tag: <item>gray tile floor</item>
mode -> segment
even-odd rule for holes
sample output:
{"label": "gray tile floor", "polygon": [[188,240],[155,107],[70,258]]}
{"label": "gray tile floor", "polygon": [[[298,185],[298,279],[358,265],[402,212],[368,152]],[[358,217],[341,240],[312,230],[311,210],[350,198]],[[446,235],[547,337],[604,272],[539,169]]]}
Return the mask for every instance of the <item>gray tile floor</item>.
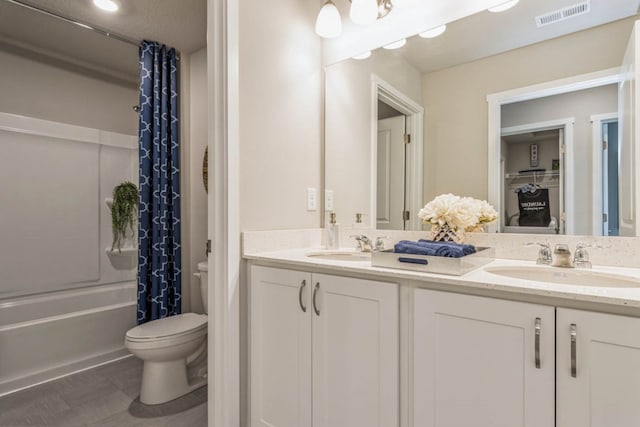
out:
{"label": "gray tile floor", "polygon": [[132,357],[76,374],[0,398],[0,427],[37,426],[50,426],[71,427],[80,426],[103,427],[144,427],[148,426],[159,427],[203,427],[207,425],[207,388],[203,387],[185,396],[162,405],[147,406],[139,402],[139,398],[142,364],[138,359]]}

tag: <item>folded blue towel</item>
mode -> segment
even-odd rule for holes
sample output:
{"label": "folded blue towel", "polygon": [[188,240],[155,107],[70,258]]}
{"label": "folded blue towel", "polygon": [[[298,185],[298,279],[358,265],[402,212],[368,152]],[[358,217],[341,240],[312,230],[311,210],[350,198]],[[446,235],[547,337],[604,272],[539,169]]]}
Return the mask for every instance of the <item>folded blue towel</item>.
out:
{"label": "folded blue towel", "polygon": [[428,240],[424,239],[421,239],[417,242],[421,244],[438,245],[444,245],[456,248],[462,248],[465,256],[471,254],[476,253],[476,249],[473,245],[465,244],[460,244],[453,242],[445,242]]}
{"label": "folded blue towel", "polygon": [[419,255],[459,258],[465,256],[469,250],[473,250],[472,254],[476,250],[471,246],[465,248],[461,245],[453,243],[439,242],[434,242],[423,240],[418,242],[403,240],[395,244],[394,251],[396,253],[414,254]]}

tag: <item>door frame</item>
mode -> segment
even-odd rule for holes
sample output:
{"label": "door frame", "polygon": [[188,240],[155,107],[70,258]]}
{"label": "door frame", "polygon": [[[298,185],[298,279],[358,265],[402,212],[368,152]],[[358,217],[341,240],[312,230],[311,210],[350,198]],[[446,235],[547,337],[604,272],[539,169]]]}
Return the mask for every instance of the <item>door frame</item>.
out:
{"label": "door frame", "polygon": [[418,211],[422,208],[423,202],[422,198],[423,186],[423,138],[424,108],[401,91],[375,74],[371,74],[371,102],[372,108],[371,119],[370,200],[370,217],[369,222],[372,229],[376,229],[377,217],[377,136],[378,98],[406,116],[406,130],[411,136],[411,142],[407,151],[406,174],[406,190],[407,198],[405,202],[408,209],[411,213],[408,223],[410,230],[421,230],[421,222],[417,216]]}
{"label": "door frame", "polygon": [[[497,220],[489,225],[489,232],[496,232],[501,229],[503,220],[502,216],[503,208],[501,199],[502,183],[500,163],[501,157],[501,106],[509,104],[525,101],[613,84],[618,84],[623,81],[623,75],[619,66],[603,70],[514,89],[487,95],[488,111],[488,202],[492,204],[499,214]],[[567,230],[567,234],[571,233]]]}
{"label": "door frame", "polygon": [[593,115],[590,118],[592,125],[592,171],[593,175],[592,184],[592,236],[603,236],[602,220],[603,212],[602,205],[603,201],[602,196],[603,192],[602,183],[603,161],[602,136],[602,128],[605,123],[619,120],[619,114],[616,112]]}

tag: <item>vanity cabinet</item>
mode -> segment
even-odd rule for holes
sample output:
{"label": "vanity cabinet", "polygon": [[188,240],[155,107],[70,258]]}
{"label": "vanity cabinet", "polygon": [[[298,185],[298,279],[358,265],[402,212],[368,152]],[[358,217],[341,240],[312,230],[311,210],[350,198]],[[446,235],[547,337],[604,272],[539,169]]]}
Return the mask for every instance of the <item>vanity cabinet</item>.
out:
{"label": "vanity cabinet", "polygon": [[557,360],[556,364],[557,388],[557,427],[640,427],[640,319],[585,311],[557,308]]}
{"label": "vanity cabinet", "polygon": [[462,426],[485,427],[552,427],[554,423],[555,324],[553,307],[421,289],[416,289],[414,294],[413,355],[413,427],[458,427]]}
{"label": "vanity cabinet", "polygon": [[251,427],[341,427],[398,426],[399,420],[399,340],[398,285],[374,281],[256,266],[252,266],[250,284],[250,401]]}

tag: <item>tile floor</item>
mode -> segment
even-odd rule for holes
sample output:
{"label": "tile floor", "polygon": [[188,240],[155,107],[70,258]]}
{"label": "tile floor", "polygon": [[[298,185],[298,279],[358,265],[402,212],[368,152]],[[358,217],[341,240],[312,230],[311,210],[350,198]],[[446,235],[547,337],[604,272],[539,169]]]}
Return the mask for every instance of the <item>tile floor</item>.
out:
{"label": "tile floor", "polygon": [[103,427],[166,427],[205,427],[207,423],[207,388],[204,387],[180,398],[162,405],[148,406],[140,403],[139,398],[142,364],[138,359],[131,357],[63,378],[0,398],[0,427],[36,426],[50,426],[71,427],[80,426]]}

